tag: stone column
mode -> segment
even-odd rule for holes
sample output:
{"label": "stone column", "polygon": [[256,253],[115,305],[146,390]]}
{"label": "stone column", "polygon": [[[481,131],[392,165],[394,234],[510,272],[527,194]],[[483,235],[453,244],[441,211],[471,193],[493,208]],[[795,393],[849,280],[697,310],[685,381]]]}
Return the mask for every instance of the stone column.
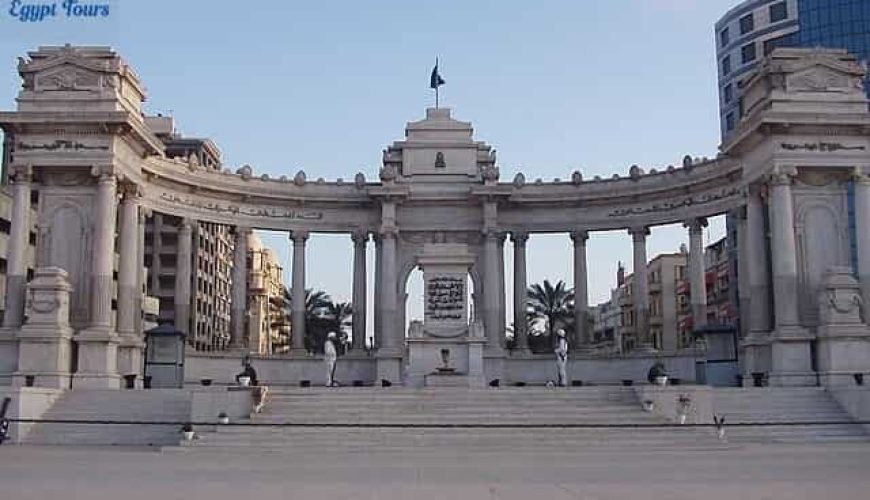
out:
{"label": "stone column", "polygon": [[16,328],[21,326],[24,314],[25,291],[27,270],[27,263],[26,259],[31,225],[30,221],[32,168],[28,166],[13,166],[10,179],[13,183],[13,203],[11,217],[11,226],[8,239],[6,295],[5,312],[3,323],[3,328]]}
{"label": "stone column", "polygon": [[526,246],[528,239],[528,234],[524,232],[512,232],[512,238],[514,245],[514,281],[513,300],[514,336],[516,348],[521,352],[528,352],[528,336],[526,320],[527,300],[527,291],[528,287],[527,280],[526,250]]}
{"label": "stone column", "polygon": [[381,308],[381,289],[383,285],[382,271],[382,239],[378,233],[373,233],[372,238],[375,243],[375,268],[374,301],[374,312],[373,325],[374,329],[373,338],[373,347],[379,347],[381,342],[382,330],[382,320],[383,312]]}
{"label": "stone column", "polygon": [[[249,228],[237,225],[235,229],[234,256],[232,276],[231,315],[231,331],[230,348],[241,349],[246,347],[245,332],[247,312],[247,261]],[[254,351],[259,351],[259,346],[250,346]]]}
{"label": "stone column", "polygon": [[697,329],[705,325],[707,321],[707,300],[704,259],[703,228],[707,226],[707,220],[703,218],[695,218],[683,224],[689,231],[689,261],[688,266],[690,286],[690,294],[693,323],[693,328]]}
{"label": "stone column", "polygon": [[366,265],[366,254],[368,238],[368,233],[365,231],[356,231],[351,235],[354,246],[353,275],[352,305],[353,309],[352,324],[352,348],[359,352],[363,351],[365,347],[366,321],[366,292],[367,288]]}
{"label": "stone column", "polygon": [[381,233],[382,243],[381,254],[383,261],[381,268],[382,281],[380,291],[380,303],[382,311],[381,326],[382,330],[380,350],[396,350],[401,347],[400,336],[401,330],[397,329],[397,316],[398,299],[396,262],[397,252],[397,235],[395,231],[387,231]]}
{"label": "stone column", "polygon": [[648,276],[646,246],[646,238],[650,231],[646,226],[628,229],[633,241],[633,260],[634,292],[633,296],[637,345],[642,350],[652,350],[652,341],[649,335],[649,305]]}
{"label": "stone column", "polygon": [[769,379],[771,385],[810,385],[816,382],[811,366],[810,335],[799,325],[798,306],[798,283],[796,241],[795,236],[793,204],[791,189],[792,178],[796,173],[795,169],[779,168],[770,176],[771,201],[769,208],[769,214],[771,226],[771,236],[775,326],[771,348],[771,370]]}
{"label": "stone column", "polygon": [[748,238],[747,217],[746,208],[744,207],[734,211],[733,217],[736,221],[737,247],[737,292],[740,327],[739,333],[741,338],[746,338],[749,334],[750,327],[751,293],[749,279],[749,271],[750,261],[753,257],[749,250]]}
{"label": "stone column", "polygon": [[758,186],[750,189],[746,209],[746,215],[747,251],[751,257],[746,263],[751,300],[750,304],[749,325],[750,336],[766,335],[772,328],[769,309],[770,297],[769,267],[764,216],[764,207]]}
{"label": "stone column", "polygon": [[117,179],[112,165],[93,167],[92,174],[98,179],[94,201],[94,229],[91,262],[90,319],[89,326],[75,336],[78,346],[78,369],[74,377],[73,387],[78,388],[120,388],[120,378],[117,372],[117,349],[119,340],[112,321],[113,278],[115,247],[115,233],[117,218]]}
{"label": "stone column", "polygon": [[137,259],[139,266],[137,270],[137,293],[135,299],[136,303],[135,308],[136,312],[136,330],[138,335],[144,336],[145,332],[143,315],[144,299],[146,292],[146,286],[145,253],[146,219],[150,215],[150,211],[140,206],[138,217],[138,241],[137,250],[138,254]]}
{"label": "stone column", "polygon": [[196,331],[191,331],[190,320],[192,269],[192,238],[194,222],[188,219],[182,219],[178,232],[175,283],[174,312],[174,325],[176,329],[187,334],[189,340],[196,335]]}
{"label": "stone column", "polygon": [[794,224],[793,201],[791,191],[792,174],[779,172],[770,177],[771,201],[769,208],[769,215],[771,223],[772,264],[773,276],[775,323],[777,329],[784,326],[798,326],[797,256]]}
{"label": "stone column", "polygon": [[0,386],[12,384],[12,375],[18,368],[18,342],[16,336],[24,317],[25,290],[27,271],[26,257],[30,230],[30,206],[32,171],[31,166],[15,165],[10,168],[9,175],[13,193],[13,202],[11,216],[11,226],[8,239],[6,292],[5,301],[5,315],[3,321],[3,328],[0,328]]}
{"label": "stone column", "polygon": [[141,354],[145,346],[142,338],[137,330],[137,325],[141,316],[141,289],[140,284],[142,264],[139,248],[140,227],[139,220],[139,188],[136,184],[128,183],[121,186],[123,197],[120,209],[119,220],[120,229],[119,233],[119,262],[117,291],[117,327],[120,343],[118,349],[118,371],[121,376],[135,375],[136,386],[140,383],[142,361]]}
{"label": "stone column", "polygon": [[587,320],[588,316],[588,295],[586,243],[588,239],[588,232],[584,230],[572,231],[570,235],[573,242],[573,263],[574,285],[574,314],[575,328],[573,344],[575,348],[588,347],[591,343],[591,334]]}
{"label": "stone column", "polygon": [[501,348],[501,334],[498,330],[499,323],[498,318],[499,303],[498,296],[498,234],[491,230],[484,233],[484,324],[488,350]]}
{"label": "stone column", "polygon": [[862,292],[863,304],[862,312],[864,323],[870,323],[870,177],[867,166],[863,169],[856,169],[853,177],[854,185],[855,225],[857,248],[857,273]]}
{"label": "stone column", "polygon": [[498,253],[498,297],[498,328],[500,341],[500,345],[504,347],[506,340],[505,336],[506,328],[506,303],[505,288],[506,290],[505,278],[504,244],[507,238],[507,232],[499,233],[497,255]]}
{"label": "stone column", "polygon": [[290,233],[290,237],[293,244],[293,255],[291,301],[291,328],[292,350],[298,353],[305,351],[306,320],[305,315],[305,285],[306,281],[305,272],[306,243],[309,236],[308,231],[297,230]]}
{"label": "stone column", "polygon": [[[742,353],[742,362],[743,386],[753,386],[753,373],[769,373],[771,368],[770,356],[771,352],[770,343],[770,292],[768,256],[764,216],[764,207],[759,186],[750,186],[746,206],[745,241],[745,257],[743,252],[739,257],[741,287],[748,289],[749,298],[745,304],[741,299],[741,314],[747,321],[747,336],[741,341]],[[744,316],[742,310],[745,306],[748,310]]]}

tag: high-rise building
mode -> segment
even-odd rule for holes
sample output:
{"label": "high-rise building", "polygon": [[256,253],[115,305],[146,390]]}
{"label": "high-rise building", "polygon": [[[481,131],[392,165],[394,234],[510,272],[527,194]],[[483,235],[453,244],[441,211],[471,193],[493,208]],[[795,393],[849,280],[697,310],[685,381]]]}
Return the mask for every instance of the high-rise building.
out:
{"label": "high-rise building", "polygon": [[[188,344],[197,350],[211,351],[226,349],[230,339],[230,296],[234,250],[234,239],[229,226],[200,221],[192,227],[191,242],[191,275],[188,325],[175,325],[187,333]],[[145,264],[149,271],[147,294],[159,298],[159,323],[176,322],[176,274],[178,255],[179,232],[183,221],[177,217],[156,213],[146,219]],[[184,164],[189,168],[215,170],[221,167],[220,152],[211,140],[184,137],[176,132],[171,116],[146,117],[146,124],[164,144],[167,156]]]}
{"label": "high-rise building", "polygon": [[[742,84],[747,81],[762,59],[778,46],[845,48],[863,62],[870,60],[870,0],[745,0],[730,10],[715,24],[716,52],[720,106],[720,122],[722,138],[726,139],[735,128],[742,115]],[[870,85],[865,85],[865,89],[870,97]]]}

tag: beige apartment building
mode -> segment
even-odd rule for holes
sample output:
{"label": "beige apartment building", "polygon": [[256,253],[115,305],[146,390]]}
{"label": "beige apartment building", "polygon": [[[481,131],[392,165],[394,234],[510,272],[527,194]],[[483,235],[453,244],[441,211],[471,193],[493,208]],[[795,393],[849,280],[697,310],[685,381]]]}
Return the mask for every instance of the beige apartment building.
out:
{"label": "beige apartment building", "polygon": [[[8,186],[4,184],[0,190],[0,300],[0,324],[5,313],[6,303],[5,299],[7,278],[7,262],[9,234],[11,229],[11,216],[13,200],[11,195],[8,191]],[[33,223],[29,236],[29,244],[26,251],[27,273],[27,279],[31,279],[36,259],[36,246],[37,236],[35,223],[36,219],[36,198],[37,194],[34,190],[31,200],[31,214],[30,219]]]}
{"label": "beige apartment building", "polygon": [[248,278],[247,319],[247,346],[253,354],[277,354],[289,352],[290,347],[289,342],[290,327],[285,308],[285,287],[283,277],[283,269],[275,252],[270,248],[264,247],[260,238],[255,234],[251,234],[248,238],[247,274]]}
{"label": "beige apartment building", "polygon": [[[686,347],[678,335],[678,312],[681,307],[681,299],[677,288],[685,280],[688,252],[681,251],[677,253],[661,254],[652,259],[647,265],[649,299],[649,323],[651,347],[664,352],[673,352]],[[627,352],[640,347],[637,332],[638,319],[634,308],[636,288],[634,273],[624,277],[618,276],[618,294],[616,294],[621,315],[618,332],[614,337],[621,339],[621,351]]]}
{"label": "beige apartment building", "polygon": [[[194,349],[202,351],[226,350],[230,340],[230,293],[234,260],[234,235],[228,226],[202,221],[194,222],[156,212],[146,219],[145,252],[145,266],[149,269],[150,278],[147,283],[147,293],[159,299],[159,323],[171,322],[188,335],[187,342]],[[167,157],[183,160],[190,168],[200,168],[204,170],[219,170],[221,165],[220,151],[211,140],[180,136],[176,131],[171,117],[146,117],[146,124],[164,144]],[[192,261],[181,265],[190,265],[191,284],[177,284],[176,276],[182,254]],[[190,304],[178,303],[177,296],[190,296]],[[179,247],[179,241],[189,241],[191,248]],[[179,238],[181,231],[191,231],[190,237]],[[188,293],[179,293],[179,286],[187,286]]]}

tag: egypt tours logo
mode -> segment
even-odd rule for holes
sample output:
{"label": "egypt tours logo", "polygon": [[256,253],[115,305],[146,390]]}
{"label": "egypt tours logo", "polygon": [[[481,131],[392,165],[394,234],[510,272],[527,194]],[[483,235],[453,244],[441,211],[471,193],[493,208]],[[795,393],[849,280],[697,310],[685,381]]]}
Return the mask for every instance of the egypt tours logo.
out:
{"label": "egypt tours logo", "polygon": [[61,2],[38,2],[23,0],[10,0],[6,13],[13,18],[24,23],[38,23],[58,19],[97,19],[110,17],[111,12],[109,4],[89,2],[77,0],[65,0]]}

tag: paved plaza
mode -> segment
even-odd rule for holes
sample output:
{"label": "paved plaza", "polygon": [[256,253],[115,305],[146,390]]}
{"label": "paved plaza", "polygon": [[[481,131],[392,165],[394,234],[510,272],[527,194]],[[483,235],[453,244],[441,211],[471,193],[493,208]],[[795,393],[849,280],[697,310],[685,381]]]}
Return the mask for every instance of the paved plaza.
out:
{"label": "paved plaza", "polygon": [[870,488],[867,465],[870,461],[870,446],[863,444],[826,444],[822,445],[745,445],[710,451],[605,451],[552,455],[541,453],[461,454],[421,449],[417,452],[338,455],[325,452],[320,454],[266,453],[253,447],[230,453],[213,450],[158,450],[143,448],[116,448],[3,446],[0,450],[0,499],[163,499],[301,499],[305,498],[344,499],[529,499],[639,499],[648,498],[681,499],[866,499]]}

